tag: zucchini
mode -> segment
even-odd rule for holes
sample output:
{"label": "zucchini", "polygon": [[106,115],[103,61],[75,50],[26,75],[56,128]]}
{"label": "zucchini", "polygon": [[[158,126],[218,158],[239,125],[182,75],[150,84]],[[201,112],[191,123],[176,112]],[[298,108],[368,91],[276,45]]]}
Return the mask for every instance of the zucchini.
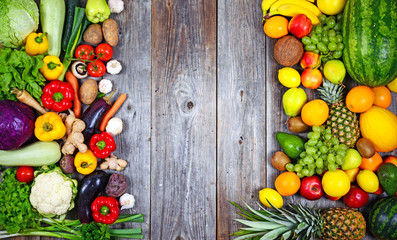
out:
{"label": "zucchini", "polygon": [[65,4],[64,0],[41,0],[39,5],[40,11],[40,20],[42,27],[43,33],[47,33],[48,43],[49,43],[48,54],[53,55],[59,57],[61,52],[61,48],[62,36],[65,18]]}
{"label": "zucchini", "polygon": [[0,165],[7,166],[39,166],[55,164],[60,160],[61,156],[61,151],[60,146],[56,141],[48,142],[38,141],[28,145],[15,150],[0,150]]}
{"label": "zucchini", "polygon": [[75,7],[80,7],[80,1],[78,0],[67,0],[66,3],[66,12],[65,21],[62,38],[62,50],[65,51],[66,51],[70,37],[72,32],[74,20]]}

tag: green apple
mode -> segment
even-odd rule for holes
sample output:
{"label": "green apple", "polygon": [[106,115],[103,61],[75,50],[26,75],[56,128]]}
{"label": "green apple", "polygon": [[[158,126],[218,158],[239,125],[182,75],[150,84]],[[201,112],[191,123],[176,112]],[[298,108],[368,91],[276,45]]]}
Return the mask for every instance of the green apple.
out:
{"label": "green apple", "polygon": [[323,71],[325,78],[335,84],[341,84],[343,81],[345,77],[346,73],[346,69],[342,61],[338,60],[330,60],[325,63]]}
{"label": "green apple", "polygon": [[348,148],[346,154],[344,158],[344,162],[341,167],[342,167],[343,170],[347,170],[359,167],[361,164],[362,158],[359,152],[356,149]]}

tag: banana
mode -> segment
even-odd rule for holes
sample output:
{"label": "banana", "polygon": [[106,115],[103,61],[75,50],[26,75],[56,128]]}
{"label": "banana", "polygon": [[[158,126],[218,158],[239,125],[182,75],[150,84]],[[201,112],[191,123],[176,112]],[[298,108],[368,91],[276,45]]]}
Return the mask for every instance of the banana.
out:
{"label": "banana", "polygon": [[313,4],[306,0],[279,0],[272,4],[270,8],[270,12],[273,12],[271,11],[277,9],[281,6],[287,4],[291,4],[298,5],[305,8],[310,11],[318,17],[323,13],[318,9],[318,7],[317,6]]}
{"label": "banana", "polygon": [[319,19],[314,13],[307,9],[301,6],[293,4],[285,4],[280,6],[276,9],[272,9],[274,10],[269,12],[271,16],[278,14],[285,16],[292,17],[293,17],[299,14],[304,14],[310,19],[311,19],[313,25],[316,25],[320,23]]}
{"label": "banana", "polygon": [[273,4],[277,1],[279,0],[263,0],[262,3],[262,5],[263,15],[267,15],[266,14],[270,8],[272,4]]}

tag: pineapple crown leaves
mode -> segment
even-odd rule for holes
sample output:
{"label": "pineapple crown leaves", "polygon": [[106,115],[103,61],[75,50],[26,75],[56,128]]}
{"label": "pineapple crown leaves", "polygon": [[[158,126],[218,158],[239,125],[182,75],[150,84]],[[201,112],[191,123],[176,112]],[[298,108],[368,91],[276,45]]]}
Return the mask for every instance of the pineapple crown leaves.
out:
{"label": "pineapple crown leaves", "polygon": [[269,211],[264,208],[258,203],[261,210],[255,210],[246,203],[243,204],[249,209],[247,210],[236,203],[230,202],[241,211],[237,213],[249,220],[239,219],[233,219],[247,226],[242,228],[238,231],[231,234],[231,235],[238,236],[235,240],[253,239],[263,240],[282,239],[280,240],[295,239],[309,239],[315,235],[319,236],[323,227],[319,211],[315,209],[311,209],[303,206],[299,203],[295,205],[288,204],[288,208],[276,208],[268,201],[273,208],[274,211]]}
{"label": "pineapple crown leaves", "polygon": [[342,101],[344,89],[345,89],[345,86],[341,84],[335,84],[325,78],[323,78],[322,88],[320,86],[317,90],[319,94],[319,97],[323,100],[329,105],[331,105],[339,102]]}

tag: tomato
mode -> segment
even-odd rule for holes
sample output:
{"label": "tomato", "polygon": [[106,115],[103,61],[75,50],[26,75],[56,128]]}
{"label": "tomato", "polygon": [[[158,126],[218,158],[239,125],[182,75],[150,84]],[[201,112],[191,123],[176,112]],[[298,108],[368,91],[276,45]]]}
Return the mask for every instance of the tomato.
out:
{"label": "tomato", "polygon": [[331,197],[340,197],[346,194],[350,189],[350,181],[349,176],[342,170],[338,169],[334,171],[328,171],[323,175],[322,182],[323,189],[326,194]]}
{"label": "tomato", "polygon": [[29,166],[21,166],[17,168],[16,176],[18,181],[21,182],[29,183],[33,181],[34,177],[34,168]]}
{"label": "tomato", "polygon": [[76,48],[75,54],[75,57],[82,60],[93,60],[95,57],[94,49],[91,45],[85,44],[83,44],[79,46]]}
{"label": "tomato", "polygon": [[106,67],[104,63],[100,60],[99,59],[89,63],[87,67],[88,74],[92,77],[100,77],[104,75],[106,71]]}
{"label": "tomato", "polygon": [[99,59],[103,61],[107,61],[111,59],[113,54],[113,49],[109,44],[105,43],[100,43],[95,49],[95,54],[97,57]]}

